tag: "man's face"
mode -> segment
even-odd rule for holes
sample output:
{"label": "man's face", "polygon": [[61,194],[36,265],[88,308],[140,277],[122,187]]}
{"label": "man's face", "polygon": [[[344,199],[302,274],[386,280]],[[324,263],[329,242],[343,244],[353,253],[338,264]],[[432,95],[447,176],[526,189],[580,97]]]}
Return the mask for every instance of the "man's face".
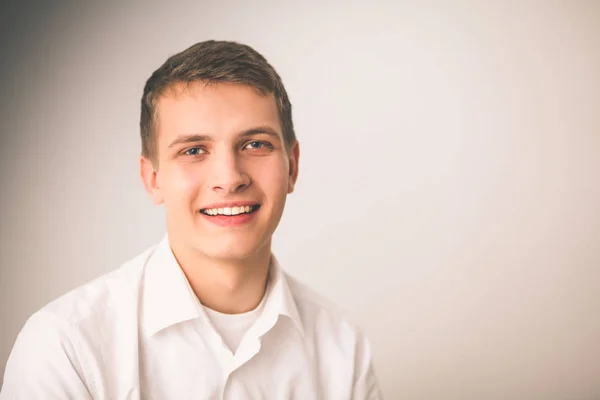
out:
{"label": "man's face", "polygon": [[146,187],[156,205],[164,203],[170,240],[215,259],[239,260],[251,256],[268,245],[282,215],[287,194],[292,192],[297,175],[299,152],[297,142],[287,154],[275,100],[272,94],[262,96],[248,86],[233,84],[205,85],[201,83],[193,83],[188,86],[175,86],[157,101],[157,171],[147,159],[141,159],[141,173]]}

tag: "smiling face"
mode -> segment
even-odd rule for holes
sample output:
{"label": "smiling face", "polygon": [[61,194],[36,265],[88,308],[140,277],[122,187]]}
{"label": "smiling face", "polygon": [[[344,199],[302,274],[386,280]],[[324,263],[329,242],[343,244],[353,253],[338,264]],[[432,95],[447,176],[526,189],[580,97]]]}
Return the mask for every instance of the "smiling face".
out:
{"label": "smiling face", "polygon": [[266,249],[270,251],[271,238],[282,216],[287,195],[292,192],[297,177],[299,152],[297,141],[287,149],[283,138],[281,124],[273,94],[261,95],[252,87],[230,83],[206,85],[200,81],[186,85],[176,85],[159,98],[157,106],[156,166],[143,156],[140,161],[141,174],[144,184],[154,203],[165,205],[168,235],[172,246],[194,251],[205,257],[223,260],[241,260]]}

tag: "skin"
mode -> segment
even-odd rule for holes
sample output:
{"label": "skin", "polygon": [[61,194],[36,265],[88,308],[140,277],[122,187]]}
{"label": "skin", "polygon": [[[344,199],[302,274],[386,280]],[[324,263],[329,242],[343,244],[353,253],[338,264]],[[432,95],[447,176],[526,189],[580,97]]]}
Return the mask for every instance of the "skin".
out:
{"label": "skin", "polygon": [[[281,124],[273,94],[261,95],[251,87],[237,84],[204,85],[201,81],[187,85],[175,85],[159,98],[157,105],[158,115],[156,162],[140,156],[140,175],[144,185],[154,204],[164,204],[170,247],[201,304],[218,311],[229,314],[246,312],[256,307],[264,295],[271,253],[272,236],[280,221],[288,194],[292,193],[298,176],[299,146],[297,142],[287,148],[283,138]],[[261,205],[251,221],[241,225],[224,227],[213,223],[199,211],[215,203],[249,201]]]}

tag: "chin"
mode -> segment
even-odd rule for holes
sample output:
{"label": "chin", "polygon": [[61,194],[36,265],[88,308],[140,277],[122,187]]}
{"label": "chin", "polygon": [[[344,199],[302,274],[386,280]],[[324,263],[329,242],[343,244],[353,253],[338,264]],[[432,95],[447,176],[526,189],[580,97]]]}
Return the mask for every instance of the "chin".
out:
{"label": "chin", "polygon": [[212,240],[208,242],[199,243],[199,249],[208,257],[213,259],[228,260],[234,261],[246,259],[257,254],[263,246],[255,242],[242,242],[239,240]]}
{"label": "chin", "polygon": [[224,249],[220,251],[218,250],[213,249],[204,252],[206,256],[213,260],[232,261],[232,262],[241,261],[247,259],[252,256],[256,252],[247,251],[243,251],[232,249]]}

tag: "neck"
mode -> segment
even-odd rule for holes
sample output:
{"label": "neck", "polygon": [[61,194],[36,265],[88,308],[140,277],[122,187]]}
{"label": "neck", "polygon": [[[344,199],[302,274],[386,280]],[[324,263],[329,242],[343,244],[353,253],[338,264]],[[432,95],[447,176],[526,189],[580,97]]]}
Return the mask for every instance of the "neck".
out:
{"label": "neck", "polygon": [[172,250],[192,289],[200,302],[205,306],[221,313],[232,314],[244,313],[257,307],[265,294],[271,255],[270,242],[249,258],[239,259],[217,259],[211,258],[195,249],[176,248],[171,244]]}

